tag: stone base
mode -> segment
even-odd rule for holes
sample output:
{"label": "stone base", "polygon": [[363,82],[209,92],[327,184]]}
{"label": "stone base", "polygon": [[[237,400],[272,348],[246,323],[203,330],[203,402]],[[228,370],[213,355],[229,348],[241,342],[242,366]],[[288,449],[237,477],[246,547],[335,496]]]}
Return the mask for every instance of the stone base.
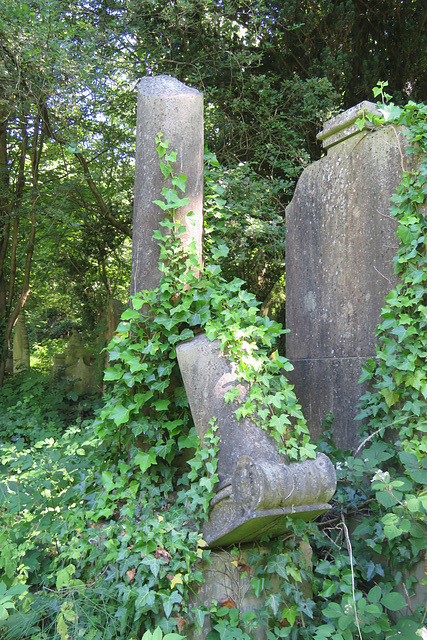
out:
{"label": "stone base", "polygon": [[[203,605],[209,610],[214,601],[219,602],[229,600],[229,605],[235,604],[241,614],[248,611],[255,611],[264,605],[265,595],[256,596],[249,582],[254,574],[255,567],[248,567],[250,553],[254,551],[259,551],[261,559],[257,562],[262,562],[267,551],[266,547],[257,549],[250,547],[245,547],[237,552],[230,553],[226,551],[212,552],[210,557],[211,562],[202,564],[205,582],[201,585],[197,593],[190,598],[193,606]],[[203,627],[199,632],[192,628],[184,628],[185,636],[190,640],[204,640],[211,629],[210,618],[206,615]],[[266,639],[266,628],[262,626],[251,632],[253,637],[262,640]],[[273,589],[276,593],[278,589],[278,580],[273,578],[274,585]]]}
{"label": "stone base", "polygon": [[[256,612],[264,606],[266,595],[279,592],[283,578],[276,574],[270,574],[270,583],[267,593],[264,589],[260,595],[256,596],[253,588],[250,583],[252,578],[256,576],[260,566],[265,566],[266,558],[274,548],[274,540],[261,546],[249,545],[240,546],[230,552],[221,550],[210,554],[210,562],[200,563],[205,581],[191,597],[190,601],[192,606],[205,606],[209,611],[214,601],[221,603],[228,599],[228,606],[235,605],[241,614],[249,611]],[[183,632],[188,640],[204,640],[211,629],[208,613],[205,617],[203,628],[199,630],[189,626],[184,627]],[[307,566],[312,566],[312,549],[308,543],[301,541],[299,545],[305,559],[303,563]],[[258,628],[250,631],[249,635],[258,640],[265,640],[267,636],[267,627],[262,625],[260,619]],[[310,584],[303,580],[301,584],[301,588],[304,598],[313,598],[313,592]]]}
{"label": "stone base", "polygon": [[[241,505],[229,502],[226,506],[219,505],[213,508],[208,522],[203,527],[203,539],[212,547],[226,547],[230,545],[250,542],[260,538],[265,534],[275,538],[289,529],[288,518],[299,519],[306,521],[312,520],[331,508],[329,504],[318,504],[298,506],[293,506],[249,512],[241,509]],[[240,508],[242,514],[236,515]]]}

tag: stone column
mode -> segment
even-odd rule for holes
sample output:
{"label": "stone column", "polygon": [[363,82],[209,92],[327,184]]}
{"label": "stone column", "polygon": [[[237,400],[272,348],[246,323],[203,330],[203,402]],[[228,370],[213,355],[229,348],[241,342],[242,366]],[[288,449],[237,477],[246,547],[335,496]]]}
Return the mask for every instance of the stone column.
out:
{"label": "stone column", "polygon": [[[179,209],[178,214],[180,222],[187,226],[187,233],[184,239],[185,244],[195,240],[200,259],[202,254],[203,157],[204,150],[203,125],[203,95],[195,89],[189,87],[172,77],[160,75],[151,77],[144,77],[139,85],[138,96],[136,142],[135,175],[135,191],[133,229],[133,241],[131,295],[144,289],[153,290],[159,285],[161,275],[158,268],[159,254],[158,243],[152,237],[155,230],[164,229],[158,225],[164,213],[152,200],[161,199],[161,190],[166,185],[159,166],[159,159],[156,149],[155,137],[160,131],[169,142],[169,150],[177,152],[177,162],[174,166],[176,175],[182,173],[188,177],[185,195],[190,199],[190,205]],[[189,210],[194,212],[193,224],[185,219]]]}
{"label": "stone column", "polygon": [[357,383],[365,360],[375,355],[375,332],[386,296],[396,284],[392,261],[397,250],[396,221],[389,216],[390,198],[399,185],[403,166],[417,161],[413,156],[405,156],[406,139],[402,130],[391,127],[369,131],[369,120],[361,132],[355,122],[361,111],[376,112],[376,104],[363,102],[326,123],[319,136],[328,155],[307,168],[299,179],[293,199],[286,211],[286,320],[287,328],[286,353],[295,369],[289,376],[308,422],[311,434],[316,439],[319,435],[322,421],[330,410],[334,416],[333,430],[338,445],[350,450],[355,444],[360,423],[354,419],[358,412],[356,406],[365,388]]}
{"label": "stone column", "polygon": [[13,343],[13,373],[17,373],[26,370],[30,368],[30,357],[29,340],[27,330],[25,324],[24,312],[21,310],[14,328]]}

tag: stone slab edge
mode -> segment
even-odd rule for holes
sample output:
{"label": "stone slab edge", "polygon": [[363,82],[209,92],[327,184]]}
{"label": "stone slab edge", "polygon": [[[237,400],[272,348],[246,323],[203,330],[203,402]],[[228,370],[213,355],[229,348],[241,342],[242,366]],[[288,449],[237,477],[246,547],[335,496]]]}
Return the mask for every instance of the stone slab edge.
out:
{"label": "stone slab edge", "polygon": [[364,130],[369,130],[373,128],[372,124],[366,118],[363,128],[360,130],[356,122],[362,113],[368,113],[380,115],[377,105],[369,101],[363,101],[342,113],[324,123],[323,130],[316,136],[318,140],[322,142],[322,146],[327,149],[352,136]]}

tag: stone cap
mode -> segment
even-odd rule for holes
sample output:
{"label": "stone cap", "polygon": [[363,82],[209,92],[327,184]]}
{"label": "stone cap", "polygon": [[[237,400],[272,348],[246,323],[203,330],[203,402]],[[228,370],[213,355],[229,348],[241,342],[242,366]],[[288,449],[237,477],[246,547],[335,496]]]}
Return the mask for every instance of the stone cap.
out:
{"label": "stone cap", "polygon": [[[323,148],[327,149],[356,134],[361,131],[355,121],[360,118],[363,113],[371,113],[376,115],[380,115],[377,105],[369,101],[363,101],[349,109],[324,123],[323,130],[317,136],[317,140],[322,141]],[[373,128],[369,120],[365,120],[362,130],[368,130]]]}
{"label": "stone cap", "polygon": [[183,94],[193,94],[202,96],[201,92],[194,88],[188,86],[171,76],[165,75],[158,75],[154,76],[146,76],[142,78],[139,84],[139,92],[145,96],[161,96],[163,99],[169,96],[174,97]]}

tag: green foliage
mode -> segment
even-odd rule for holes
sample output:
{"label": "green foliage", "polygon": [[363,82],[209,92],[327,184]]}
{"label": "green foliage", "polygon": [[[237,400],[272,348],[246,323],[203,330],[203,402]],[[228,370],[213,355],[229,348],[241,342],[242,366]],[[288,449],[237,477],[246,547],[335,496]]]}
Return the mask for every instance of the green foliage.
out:
{"label": "green foliage", "polygon": [[[183,250],[179,240],[182,229],[173,216],[176,208],[185,201],[185,178],[173,174],[174,155],[160,135],[157,141],[166,183],[159,206],[167,215],[163,223],[165,235],[159,233],[163,277],[158,289],[138,294],[124,315],[110,347],[110,367],[105,374],[109,392],[94,424],[71,427],[52,441],[6,442],[2,448],[0,554],[4,632],[7,638],[30,637],[40,639],[75,637],[171,640],[193,624],[197,631],[209,615],[211,625],[208,640],[252,640],[262,628],[268,639],[287,638],[294,640],[396,640],[399,636],[414,640],[425,630],[426,602],[413,606],[416,582],[410,570],[424,559],[427,538],[425,362],[425,221],[421,211],[427,194],[425,162],[415,173],[404,174],[391,211],[399,221],[397,234],[401,241],[395,265],[401,281],[382,311],[377,357],[366,364],[362,378],[371,382],[371,391],[362,398],[360,417],[363,421],[361,445],[355,455],[335,448],[328,429],[318,447],[336,463],[338,486],[331,511],[315,522],[290,521],[286,537],[251,549],[246,560],[236,548],[230,554],[248,593],[259,597],[259,610],[246,612],[243,602],[231,592],[209,607],[189,605],[189,596],[203,579],[199,560],[210,561],[200,531],[217,478],[215,453],[218,441],[213,422],[202,449],[198,445],[176,361],[175,345],[203,329],[210,339],[218,339],[237,368],[239,379],[250,387],[243,403],[234,389],[227,396],[238,416],[249,415],[270,431],[289,458],[314,456],[297,400],[282,374],[289,362],[277,355],[274,344],[283,332],[279,326],[258,314],[258,304],[239,279],[224,280],[217,263],[228,255],[226,244],[212,245],[213,261],[200,274],[196,256]],[[404,108],[380,104],[383,120],[374,119],[377,126],[407,125],[410,138],[426,152],[426,106],[410,103]],[[212,220],[224,213],[223,193],[212,190]]]}
{"label": "green foliage", "polygon": [[281,205],[281,199],[286,187],[284,181],[263,178],[247,163],[226,169],[221,167],[213,154],[205,153],[204,224],[204,256],[207,261],[212,261],[211,248],[225,243],[229,250],[227,255],[221,256],[220,261],[223,276],[230,281],[235,275],[245,281],[247,289],[259,299],[264,300],[276,283],[284,274],[285,240],[283,212],[279,212]]}
{"label": "green foliage", "polygon": [[15,440],[23,439],[27,444],[33,444],[35,439],[42,439],[46,437],[55,437],[61,435],[64,429],[77,421],[91,416],[98,401],[96,398],[83,397],[78,401],[76,394],[68,390],[66,381],[53,380],[50,374],[41,373],[36,371],[23,372],[7,379],[0,391],[1,434],[2,438]]}
{"label": "green foliage", "polygon": [[0,582],[0,621],[7,619],[9,616],[9,611],[15,609],[14,599],[13,598],[17,596],[21,596],[27,592],[27,588],[24,584],[19,584],[9,588],[7,588],[5,582]]}
{"label": "green foliage", "polygon": [[163,634],[160,628],[156,628],[153,632],[147,630],[142,637],[142,640],[180,640],[186,638],[176,633],[168,633],[164,635]]}
{"label": "green foliage", "polygon": [[387,78],[390,93],[399,104],[411,94],[425,100],[427,65],[424,26],[424,3],[420,0],[391,0],[368,4],[362,12],[356,0],[281,2],[247,0],[244,6],[232,0],[214,1],[127,0],[111,3],[98,0],[72,2],[39,0],[30,3],[6,2],[0,16],[1,49],[0,54],[0,214],[1,228],[0,285],[6,293],[0,301],[1,329],[31,289],[24,305],[33,312],[53,305],[92,329],[109,296],[126,301],[131,261],[130,228],[132,215],[135,114],[135,85],[141,76],[167,73],[204,91],[206,140],[222,164],[222,180],[235,215],[223,226],[230,242],[230,257],[223,266],[226,279],[236,276],[245,280],[249,290],[265,303],[275,282],[283,277],[283,212],[302,167],[322,153],[314,138],[322,123],[343,104],[349,107],[367,97],[373,77]]}
{"label": "green foliage", "polygon": [[[257,613],[258,624],[267,626],[267,638],[352,640],[358,638],[389,640],[399,637],[415,638],[426,631],[425,622],[427,609],[412,571],[418,565],[424,565],[427,535],[427,464],[425,360],[426,352],[426,254],[424,209],[427,195],[426,182],[427,108],[410,102],[404,109],[390,104],[379,104],[382,118],[372,118],[375,126],[405,125],[412,145],[408,152],[422,152],[417,171],[404,173],[397,193],[392,199],[391,213],[398,221],[397,235],[401,240],[394,266],[402,281],[387,298],[378,332],[377,357],[366,364],[360,381],[371,381],[371,390],[362,397],[360,417],[364,422],[358,455],[338,450],[330,440],[331,430],[325,429],[325,438],[317,445],[337,464],[338,488],[333,501],[333,510],[317,523],[289,522],[290,532],[285,542],[275,541],[272,556],[249,561],[250,581],[256,595],[265,597],[265,604]],[[231,610],[230,623],[220,637],[250,637],[237,610]],[[220,608],[213,611],[215,633],[223,615],[230,615]],[[385,83],[380,83],[377,94],[386,100]],[[280,583],[272,583],[273,576],[282,578]],[[420,604],[413,605],[417,591]],[[236,624],[239,628],[239,636],[232,630]]]}
{"label": "green foliage", "polygon": [[[267,637],[277,637],[347,640],[367,638],[380,640],[401,637],[419,637],[419,628],[425,634],[427,603],[423,601],[412,570],[418,565],[424,565],[427,535],[427,463],[425,361],[426,350],[425,283],[427,277],[424,209],[427,195],[426,182],[427,109],[425,105],[410,103],[404,108],[389,104],[379,104],[382,118],[372,118],[375,126],[405,125],[411,145],[408,153],[421,153],[416,171],[404,173],[390,211],[398,221],[397,235],[401,240],[394,270],[400,275],[400,284],[387,297],[378,331],[377,357],[366,364],[361,381],[370,380],[371,390],[362,397],[359,418],[364,421],[358,455],[338,450],[328,438],[332,431],[325,430],[325,439],[317,445],[335,461],[339,480],[333,511],[316,523],[290,525],[294,532],[288,538],[285,548],[275,547],[274,557],[261,568],[254,566],[252,582],[255,591],[265,590],[267,611],[260,613],[260,620],[279,618],[282,627]],[[310,546],[312,554],[309,563],[301,552],[292,558],[291,569],[299,571],[300,582],[307,580],[313,590],[309,597],[301,598],[301,586],[295,573],[286,574],[290,549],[301,539]],[[269,580],[272,570],[286,580],[271,593]],[[382,82],[376,94],[387,100]],[[413,604],[416,590],[420,599],[418,606]],[[291,576],[295,582],[290,589]]]}
{"label": "green foliage", "polygon": [[[131,217],[133,177],[131,163],[123,161],[124,150],[132,149],[132,124],[124,131],[116,116],[109,113],[106,80],[112,70],[102,49],[103,37],[93,23],[93,2],[90,8],[78,3],[71,6],[61,0],[55,6],[48,0],[31,3],[7,3],[0,15],[2,46],[0,53],[0,74],[2,90],[0,94],[0,218],[1,224],[0,289],[1,366],[5,359],[14,321],[23,303],[32,308],[56,306],[92,326],[109,295],[126,296],[130,262],[129,242],[123,246],[123,237],[115,231],[131,235],[126,223]],[[116,81],[115,98],[120,92],[120,82]],[[104,74],[101,82],[99,76],[101,66]],[[0,385],[4,379],[0,365]],[[122,101],[121,108],[124,114],[126,101]],[[116,185],[120,173],[120,190]]]}
{"label": "green foliage", "polygon": [[[239,379],[251,385],[244,403],[231,392],[228,399],[239,416],[251,415],[269,429],[289,458],[314,456],[300,408],[281,370],[291,365],[274,350],[274,342],[282,333],[281,326],[258,314],[258,304],[253,295],[244,290],[242,280],[223,280],[218,265],[209,265],[200,273],[196,255],[184,249],[179,239],[184,227],[175,221],[175,210],[188,201],[185,197],[185,177],[172,172],[176,157],[160,134],[156,142],[166,182],[158,208],[167,214],[162,224],[166,233],[155,234],[161,248],[160,265],[163,275],[159,289],[139,293],[125,313],[109,348],[111,365],[104,375],[108,388],[103,407],[93,424],[84,423],[40,441],[38,431],[27,445],[17,428],[17,442],[3,448],[2,461],[2,567],[9,585],[26,584],[33,587],[4,625],[8,638],[80,637],[87,632],[90,639],[127,638],[132,633],[173,639],[184,624],[197,623],[204,611],[189,607],[188,597],[203,580],[198,560],[210,558],[200,532],[202,521],[208,517],[209,505],[217,479],[215,454],[218,441],[214,420],[201,448],[198,442],[176,360],[176,345],[204,329],[210,339],[219,339],[231,359],[236,361]],[[215,257],[227,252],[224,245],[211,251]],[[11,397],[10,406],[15,408],[20,401]]]}
{"label": "green foliage", "polygon": [[[160,267],[163,273],[159,289],[138,294],[132,301],[132,308],[125,312],[110,347],[110,360],[113,364],[106,373],[105,380],[114,381],[114,394],[101,411],[98,432],[100,437],[111,439],[113,434],[120,450],[141,434],[153,440],[150,455],[155,456],[152,460],[146,456],[146,468],[164,459],[168,472],[176,450],[176,444],[159,442],[160,425],[166,426],[170,438],[187,433],[190,425],[187,404],[176,359],[175,344],[190,338],[203,329],[210,340],[220,339],[222,348],[236,364],[238,378],[249,384],[247,397],[243,403],[231,391],[228,400],[235,402],[237,417],[250,415],[270,431],[279,442],[286,442],[284,449],[289,457],[297,458],[299,446],[305,446],[303,455],[313,456],[306,425],[292,389],[281,373],[291,367],[288,361],[274,352],[274,342],[283,332],[280,325],[258,314],[258,304],[254,296],[243,288],[243,281],[236,278],[228,282],[222,277],[219,265],[211,264],[199,275],[197,255],[186,254],[178,239],[184,228],[173,219],[174,210],[188,201],[178,195],[177,190],[166,187],[161,191],[165,201],[156,201],[163,211],[172,213],[161,224],[168,232],[164,237],[160,231],[154,234],[161,246]],[[159,153],[166,162],[165,179],[171,177],[171,183],[184,192],[184,181],[172,174],[173,155],[167,153],[167,143],[158,140]],[[223,244],[211,249],[215,261],[228,253],[227,247]]]}

